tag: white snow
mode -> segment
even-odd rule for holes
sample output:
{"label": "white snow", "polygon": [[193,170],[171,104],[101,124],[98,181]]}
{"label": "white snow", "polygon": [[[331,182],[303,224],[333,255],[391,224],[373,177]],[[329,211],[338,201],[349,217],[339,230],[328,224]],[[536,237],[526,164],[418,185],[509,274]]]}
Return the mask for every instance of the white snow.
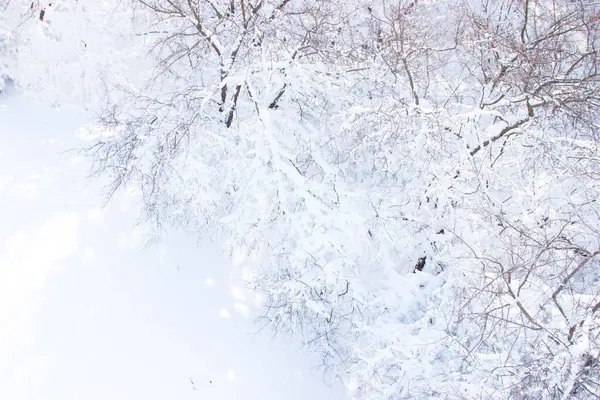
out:
{"label": "white snow", "polygon": [[[315,368],[319,361],[303,355],[296,344],[273,341],[268,335],[256,334],[259,327],[251,325],[252,304],[230,293],[229,263],[215,247],[198,247],[190,237],[171,231],[160,246],[145,247],[144,225],[134,228],[138,213],[136,199],[122,195],[104,208],[100,192],[100,182],[86,180],[87,166],[85,161],[73,162],[66,151],[80,144],[74,133],[89,117],[76,108],[53,109],[38,105],[26,97],[0,97],[0,209],[0,399],[20,400],[191,399],[345,399],[344,391],[338,386],[329,387]],[[232,307],[239,313],[229,314],[228,307]]]}

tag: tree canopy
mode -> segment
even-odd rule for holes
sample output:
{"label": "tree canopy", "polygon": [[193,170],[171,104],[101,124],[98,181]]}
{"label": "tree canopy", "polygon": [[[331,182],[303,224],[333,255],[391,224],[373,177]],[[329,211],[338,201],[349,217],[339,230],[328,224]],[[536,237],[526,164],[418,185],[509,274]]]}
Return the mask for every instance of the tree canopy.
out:
{"label": "tree canopy", "polygon": [[144,217],[154,225],[177,224],[198,235],[218,227],[228,238],[229,250],[257,259],[248,287],[263,294],[262,320],[278,331],[298,335],[308,347],[322,355],[323,367],[340,377],[356,399],[588,399],[600,397],[600,158],[598,145],[600,94],[600,2],[577,0],[131,0],[11,1],[0,10],[0,76],[9,77],[19,88],[54,102],[81,102],[99,113],[87,152],[94,162],[94,173],[109,177],[108,195],[128,185],[143,191]]}

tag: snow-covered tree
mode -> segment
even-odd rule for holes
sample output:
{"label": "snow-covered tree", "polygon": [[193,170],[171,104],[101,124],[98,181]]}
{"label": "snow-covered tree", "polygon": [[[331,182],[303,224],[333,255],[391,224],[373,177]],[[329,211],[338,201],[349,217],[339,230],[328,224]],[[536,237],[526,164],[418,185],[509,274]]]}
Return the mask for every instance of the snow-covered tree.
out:
{"label": "snow-covered tree", "polygon": [[[310,348],[321,353],[324,367],[339,375],[357,399],[587,399],[600,396],[600,177],[598,143],[600,92],[600,6],[592,1],[514,0],[469,1],[397,0],[137,0],[125,4],[128,14],[111,14],[124,29],[123,48],[139,52],[117,64],[131,69],[137,54],[148,53],[153,69],[145,83],[106,64],[108,89],[95,141],[89,148],[97,173],[112,177],[109,194],[129,184],[143,191],[145,217],[157,225],[174,222],[198,234],[217,227],[228,235],[231,251],[262,256],[247,287],[264,294],[263,319],[279,331],[299,335]],[[92,12],[86,19],[72,15],[84,30],[99,23]],[[116,34],[98,40],[109,48]],[[20,54],[32,48],[21,42],[16,48]],[[68,66],[75,64],[63,55],[59,57]]]}

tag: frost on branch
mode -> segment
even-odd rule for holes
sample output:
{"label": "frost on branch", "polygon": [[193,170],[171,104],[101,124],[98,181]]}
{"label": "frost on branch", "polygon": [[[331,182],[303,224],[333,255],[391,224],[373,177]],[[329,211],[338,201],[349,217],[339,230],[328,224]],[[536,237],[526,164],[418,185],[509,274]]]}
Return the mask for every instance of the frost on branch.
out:
{"label": "frost on branch", "polygon": [[600,290],[600,235],[598,129],[600,12],[594,2],[522,1],[288,1],[284,0],[140,1],[132,2],[140,24],[150,27],[142,35],[154,63],[154,74],[145,86],[121,85],[108,99],[100,124],[112,134],[99,136],[89,150],[98,172],[112,177],[109,194],[128,184],[141,188],[144,195],[144,216],[158,225],[175,222],[197,233],[216,226],[229,235],[231,248],[250,254],[261,251],[266,254],[248,287],[265,294],[263,320],[281,332],[293,333],[322,355],[323,367],[340,376],[357,399],[587,399],[600,396],[599,378]]}

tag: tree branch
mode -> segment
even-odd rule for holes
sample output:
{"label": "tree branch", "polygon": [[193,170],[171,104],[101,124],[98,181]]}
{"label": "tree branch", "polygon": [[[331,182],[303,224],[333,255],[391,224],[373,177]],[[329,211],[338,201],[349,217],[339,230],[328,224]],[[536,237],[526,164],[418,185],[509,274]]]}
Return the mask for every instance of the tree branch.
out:
{"label": "tree branch", "polygon": [[503,128],[499,134],[492,137],[476,147],[472,151],[471,149],[470,155],[473,156],[477,153],[483,148],[503,137],[524,124],[529,121],[530,117],[526,118],[504,128]]}

